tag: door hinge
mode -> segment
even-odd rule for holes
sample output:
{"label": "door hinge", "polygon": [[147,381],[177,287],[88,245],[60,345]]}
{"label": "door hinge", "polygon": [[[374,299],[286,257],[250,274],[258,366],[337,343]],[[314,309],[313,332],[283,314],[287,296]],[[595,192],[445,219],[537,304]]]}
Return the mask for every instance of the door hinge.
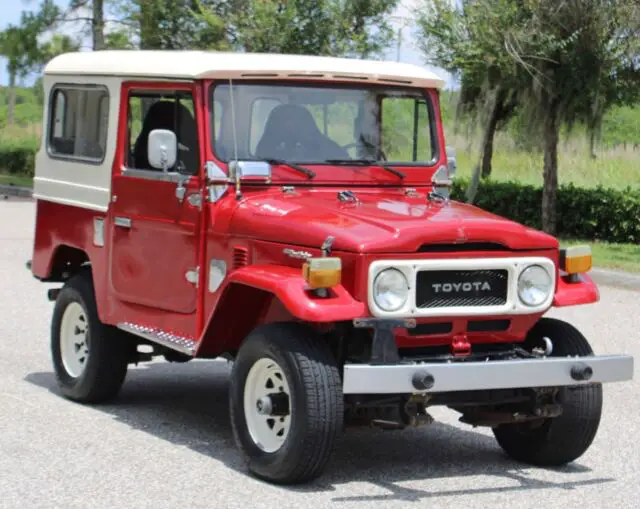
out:
{"label": "door hinge", "polygon": [[190,270],[186,272],[186,279],[189,283],[193,284],[197,287],[198,287],[199,279],[199,272],[200,268],[199,266],[194,269]]}

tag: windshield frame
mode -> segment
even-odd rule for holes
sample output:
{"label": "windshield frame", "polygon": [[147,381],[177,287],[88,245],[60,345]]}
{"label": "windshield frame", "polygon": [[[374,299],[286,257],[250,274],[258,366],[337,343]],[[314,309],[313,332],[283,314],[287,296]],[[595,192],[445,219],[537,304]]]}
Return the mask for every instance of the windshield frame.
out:
{"label": "windshield frame", "polygon": [[[435,169],[441,160],[442,154],[438,113],[434,103],[433,90],[426,88],[416,87],[400,84],[345,82],[333,81],[282,79],[242,79],[233,81],[233,86],[252,85],[282,87],[340,89],[353,90],[378,90],[397,91],[402,98],[403,93],[408,93],[405,97],[415,97],[416,93],[424,101],[427,108],[429,124],[429,133],[432,156],[430,161],[372,161],[371,167],[381,163],[389,166],[419,169],[423,171]],[[206,89],[208,108],[207,122],[208,141],[209,148],[216,159],[223,164],[228,164],[233,157],[226,159],[220,155],[216,149],[215,117],[216,111],[215,91],[218,86],[228,86],[232,80],[213,80]],[[291,163],[308,166],[329,167],[335,168],[337,164],[324,161],[302,161],[286,160]],[[260,161],[261,159],[248,159],[242,158],[242,160],[253,160]],[[350,166],[346,162],[340,166]],[[353,165],[362,167],[362,163]]]}

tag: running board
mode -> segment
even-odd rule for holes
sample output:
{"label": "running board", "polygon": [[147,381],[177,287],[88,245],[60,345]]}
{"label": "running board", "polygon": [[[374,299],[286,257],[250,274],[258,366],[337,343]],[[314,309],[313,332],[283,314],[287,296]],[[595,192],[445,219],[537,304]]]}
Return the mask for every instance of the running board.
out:
{"label": "running board", "polygon": [[195,356],[197,344],[193,339],[183,337],[155,328],[138,325],[131,323],[119,323],[116,328],[145,339],[149,341],[190,356]]}

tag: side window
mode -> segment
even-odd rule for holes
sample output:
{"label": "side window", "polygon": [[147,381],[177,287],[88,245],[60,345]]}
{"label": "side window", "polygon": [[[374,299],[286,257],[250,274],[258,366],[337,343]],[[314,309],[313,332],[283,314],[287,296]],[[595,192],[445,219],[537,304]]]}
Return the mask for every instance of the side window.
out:
{"label": "side window", "polygon": [[435,154],[430,112],[426,100],[406,97],[385,97],[382,101],[382,128],[383,148],[389,161],[402,162],[431,162]]}
{"label": "side window", "polygon": [[109,97],[106,89],[97,87],[58,86],[52,90],[49,124],[48,146],[50,154],[54,156],[99,162],[103,160],[105,155],[108,127],[109,105]]}
{"label": "side window", "polygon": [[252,103],[250,123],[249,144],[249,148],[251,156],[255,155],[255,151],[263,133],[269,116],[273,109],[282,103],[278,99],[268,98],[257,98]]}
{"label": "side window", "polygon": [[148,139],[151,132],[156,129],[164,129],[173,131],[176,135],[178,142],[178,154],[176,166],[170,170],[188,174],[197,174],[200,166],[200,156],[197,124],[195,116],[195,108],[192,93],[184,91],[135,91],[129,94],[128,103],[128,130],[127,167],[134,169],[160,171],[150,165],[148,158]]}

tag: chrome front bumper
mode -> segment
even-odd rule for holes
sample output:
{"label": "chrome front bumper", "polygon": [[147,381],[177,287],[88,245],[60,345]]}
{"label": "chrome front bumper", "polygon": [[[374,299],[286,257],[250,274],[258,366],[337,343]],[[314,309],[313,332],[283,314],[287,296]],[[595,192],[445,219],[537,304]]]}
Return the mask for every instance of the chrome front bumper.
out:
{"label": "chrome front bumper", "polygon": [[634,365],[633,357],[622,355],[609,356],[567,357],[477,362],[427,363],[419,364],[348,364],[344,366],[343,389],[344,394],[381,394],[434,393],[498,389],[573,386],[584,384],[627,381],[633,379]]}

